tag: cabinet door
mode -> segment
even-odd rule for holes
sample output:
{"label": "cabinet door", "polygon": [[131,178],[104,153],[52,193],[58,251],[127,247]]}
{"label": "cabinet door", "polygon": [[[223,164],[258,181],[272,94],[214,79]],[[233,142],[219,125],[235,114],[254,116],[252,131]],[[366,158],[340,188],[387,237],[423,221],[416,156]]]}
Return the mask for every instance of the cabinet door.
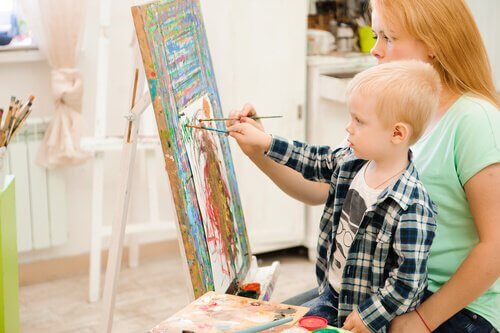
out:
{"label": "cabinet door", "polygon": [[[288,1],[284,0],[240,0],[235,2],[234,8],[235,14],[232,18],[233,37],[235,41],[233,83],[234,107],[239,108],[248,102],[254,105],[260,115],[283,115],[283,118],[262,120],[267,132],[290,138],[305,139],[305,121],[301,111],[305,103],[306,87],[306,49],[307,1],[303,0]],[[232,150],[247,228],[253,252],[268,251],[303,244],[305,221],[305,206],[285,194],[261,172],[251,162],[232,141]]]}

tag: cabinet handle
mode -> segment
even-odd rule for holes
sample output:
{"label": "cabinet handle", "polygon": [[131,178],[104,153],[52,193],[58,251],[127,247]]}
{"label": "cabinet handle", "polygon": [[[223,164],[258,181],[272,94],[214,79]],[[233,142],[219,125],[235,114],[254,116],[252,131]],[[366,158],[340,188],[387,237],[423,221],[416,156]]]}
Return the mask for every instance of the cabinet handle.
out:
{"label": "cabinet handle", "polygon": [[301,120],[303,115],[303,108],[302,104],[299,104],[297,107],[297,116],[299,120]]}

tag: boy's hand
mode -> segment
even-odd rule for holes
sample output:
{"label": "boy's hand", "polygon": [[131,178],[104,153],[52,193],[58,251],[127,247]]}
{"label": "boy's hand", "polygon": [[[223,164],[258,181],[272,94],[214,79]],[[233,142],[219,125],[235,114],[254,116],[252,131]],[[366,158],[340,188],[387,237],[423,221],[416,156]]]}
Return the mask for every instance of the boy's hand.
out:
{"label": "boy's hand", "polygon": [[361,319],[359,313],[355,310],[350,313],[347,318],[342,328],[354,333],[370,333],[370,331]]}
{"label": "boy's hand", "polygon": [[242,150],[246,155],[250,156],[258,154],[264,154],[270,147],[272,140],[271,136],[262,131],[250,124],[245,122],[243,123],[237,123],[233,125],[228,127],[229,135],[236,139],[238,144]]}
{"label": "boy's hand", "polygon": [[228,118],[235,118],[226,121],[226,126],[228,127],[233,125],[239,122],[246,122],[263,131],[265,130],[261,122],[257,120],[251,119],[251,117],[256,117],[257,113],[254,107],[250,104],[245,104],[242,110],[234,110],[229,113]]}

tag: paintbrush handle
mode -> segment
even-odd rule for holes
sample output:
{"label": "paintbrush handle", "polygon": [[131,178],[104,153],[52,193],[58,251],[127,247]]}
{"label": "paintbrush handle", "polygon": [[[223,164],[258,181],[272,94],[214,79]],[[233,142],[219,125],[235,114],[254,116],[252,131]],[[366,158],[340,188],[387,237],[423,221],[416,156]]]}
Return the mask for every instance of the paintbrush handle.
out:
{"label": "paintbrush handle", "polygon": [[13,129],[12,134],[7,138],[8,140],[9,141],[5,143],[7,144],[12,141],[15,136],[21,129],[28,117],[31,111],[31,109],[30,107],[24,115],[22,119],[18,122],[16,127],[14,128]]}
{"label": "paintbrush handle", "polygon": [[274,321],[256,326],[249,328],[237,331],[234,333],[253,333],[258,332],[274,327],[293,321],[293,317],[287,317],[285,318],[279,319]]}
{"label": "paintbrush handle", "polygon": [[[235,120],[239,120],[239,118],[208,118],[206,119],[199,119],[199,121],[218,121]],[[284,117],[282,116],[257,116],[253,117],[247,117],[256,120],[261,119],[280,118]]]}
{"label": "paintbrush handle", "polygon": [[203,126],[191,125],[184,125],[189,128],[201,129],[205,130],[212,131],[220,133],[227,134],[229,133],[229,131],[216,129],[216,128],[207,127]]}

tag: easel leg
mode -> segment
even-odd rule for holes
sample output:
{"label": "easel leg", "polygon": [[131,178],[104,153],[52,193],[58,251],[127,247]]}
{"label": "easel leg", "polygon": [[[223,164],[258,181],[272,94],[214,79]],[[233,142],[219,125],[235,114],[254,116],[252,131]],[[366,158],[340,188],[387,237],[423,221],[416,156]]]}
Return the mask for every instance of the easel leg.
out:
{"label": "easel leg", "polygon": [[[118,202],[117,209],[113,223],[106,273],[103,297],[102,325],[100,331],[110,333],[112,329],[116,291],[119,273],[120,272],[124,238],[131,192],[131,183],[137,147],[137,138],[140,125],[140,116],[151,102],[149,93],[145,93],[132,107],[124,135],[123,148],[121,162],[123,169],[120,177],[121,183],[118,189]],[[131,125],[130,130],[129,136],[129,125]],[[137,70],[136,72],[136,82],[137,80]]]}
{"label": "easel leg", "polygon": [[89,302],[95,302],[99,300],[100,296],[101,256],[102,244],[102,232],[101,228],[102,224],[103,208],[103,192],[104,188],[103,177],[103,152],[97,152],[95,157],[93,171],[93,188],[91,232],[90,256],[89,279]]}
{"label": "easel leg", "polygon": [[137,135],[140,121],[140,117],[137,117],[132,123],[132,138],[131,142],[127,142],[127,136],[125,135],[121,163],[124,167],[121,176],[122,181],[119,189],[118,204],[116,215],[112,228],[112,234],[109,251],[107,266],[105,283],[103,293],[103,318],[101,332],[111,332],[113,321],[113,317],[115,300],[118,278],[120,272],[124,238],[130,198],[130,190],[136,151],[137,149]]}

